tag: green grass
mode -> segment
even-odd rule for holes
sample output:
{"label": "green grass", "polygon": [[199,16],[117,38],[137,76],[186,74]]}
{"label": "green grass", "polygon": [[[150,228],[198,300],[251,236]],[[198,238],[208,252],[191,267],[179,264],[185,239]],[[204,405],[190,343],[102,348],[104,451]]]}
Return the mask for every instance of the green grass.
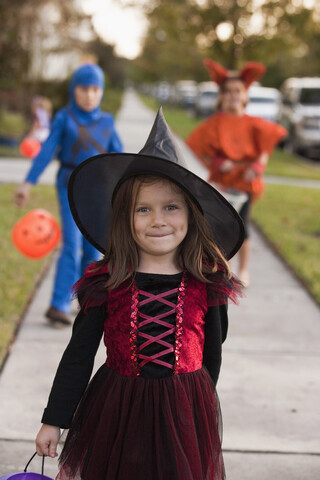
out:
{"label": "green grass", "polygon": [[253,205],[252,218],[267,237],[273,247],[290,266],[307,287],[316,301],[320,304],[320,217],[319,213],[320,197],[320,189],[311,189],[289,186],[267,185],[264,197]]}
{"label": "green grass", "polygon": [[6,136],[14,138],[18,138],[23,135],[27,128],[27,124],[25,119],[21,113],[11,112],[4,110],[0,110],[0,135]]}
{"label": "green grass", "polygon": [[294,178],[320,180],[320,162],[314,162],[314,164],[310,161],[305,161],[298,157],[279,149],[276,149],[269,161],[268,166],[267,164],[266,174],[278,176],[282,176]]}
{"label": "green grass", "polygon": [[22,313],[26,307],[36,284],[45,268],[47,267],[50,261],[51,255],[39,260],[32,260],[22,255],[13,245],[11,239],[11,230],[15,223],[26,213],[35,208],[43,208],[49,211],[58,219],[58,215],[55,188],[52,186],[37,186],[33,188],[30,201],[27,208],[19,208],[13,205],[12,198],[16,185],[1,185],[0,192],[0,254],[2,260],[0,266],[0,366],[6,354],[8,346],[13,338],[16,329],[19,324]]}
{"label": "green grass", "polygon": [[101,106],[102,110],[107,111],[111,113],[116,116],[117,113],[121,105],[122,101],[123,94],[123,90],[107,87],[103,99]]}
{"label": "green grass", "polygon": [[[0,110],[0,136],[12,139],[12,140],[19,141],[23,136],[27,129],[27,124],[22,114],[14,112],[4,111],[6,110]],[[13,147],[0,144],[0,156],[9,157],[21,157],[18,146]]]}
{"label": "green grass", "polygon": [[17,158],[21,158],[22,156],[19,150],[19,148],[18,146],[12,147],[0,144],[0,157]]}

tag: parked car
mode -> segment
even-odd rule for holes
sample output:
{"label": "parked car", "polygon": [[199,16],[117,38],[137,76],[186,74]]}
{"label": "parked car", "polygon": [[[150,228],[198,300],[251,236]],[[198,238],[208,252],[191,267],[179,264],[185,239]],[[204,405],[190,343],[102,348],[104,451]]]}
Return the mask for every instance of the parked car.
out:
{"label": "parked car", "polygon": [[218,96],[218,87],[212,82],[199,82],[197,89],[197,95],[195,100],[194,109],[196,115],[202,117],[206,117],[214,113],[217,100]]}
{"label": "parked car", "polygon": [[194,106],[195,101],[197,94],[197,82],[190,80],[183,80],[176,82],[175,87],[176,88],[177,102],[178,105],[184,108],[189,108]]}
{"label": "parked car", "polygon": [[283,84],[281,88],[282,96],[282,104],[279,116],[279,122],[287,129],[289,133],[285,143],[286,147],[293,152],[308,154],[320,160],[320,78],[316,77],[305,77],[303,78],[289,78]]}
{"label": "parked car", "polygon": [[155,84],[153,90],[153,94],[156,100],[157,100],[161,105],[174,103],[175,99],[176,93],[174,86],[169,83],[165,81],[163,81]]}
{"label": "parked car", "polygon": [[249,88],[248,92],[249,96],[249,102],[246,108],[246,113],[251,116],[260,117],[272,121],[277,121],[278,119],[281,102],[281,96],[279,90],[272,88],[265,87],[254,85]]}

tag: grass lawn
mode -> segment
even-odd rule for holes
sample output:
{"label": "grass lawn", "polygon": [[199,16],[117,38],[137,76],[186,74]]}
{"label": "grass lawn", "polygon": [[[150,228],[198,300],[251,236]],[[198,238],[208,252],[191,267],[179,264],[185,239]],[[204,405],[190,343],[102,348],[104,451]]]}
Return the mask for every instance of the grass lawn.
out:
{"label": "grass lawn", "polygon": [[19,147],[17,146],[12,147],[0,144],[0,157],[17,158],[21,158],[22,156],[19,150]]}
{"label": "grass lawn", "polygon": [[5,111],[6,110],[0,110],[0,135],[7,136],[5,135],[11,136],[18,137],[24,133],[27,127],[27,124],[25,119],[21,113]]}
{"label": "grass lawn", "polygon": [[43,208],[49,211],[58,219],[58,214],[55,190],[54,186],[37,186],[33,188],[30,201],[27,208],[18,208],[14,206],[12,201],[13,193],[16,188],[16,185],[2,185],[0,191],[0,255],[2,260],[0,266],[0,367],[6,353],[8,345],[13,338],[16,329],[19,324],[22,313],[26,307],[37,283],[45,269],[49,265],[50,259],[50,255],[39,260],[33,260],[26,257],[16,250],[11,241],[11,230],[15,223],[26,213],[35,208]]}
{"label": "grass lawn", "polygon": [[294,178],[320,180],[320,162],[305,161],[299,157],[288,153],[280,149],[276,149],[271,157],[267,166],[266,173],[269,175],[282,176]]}
{"label": "grass lawn", "polygon": [[122,103],[123,91],[122,89],[118,89],[112,88],[107,86],[106,89],[101,105],[101,109],[108,112],[111,112],[115,117]]}
{"label": "grass lawn", "polygon": [[319,213],[320,197],[320,189],[312,189],[288,186],[270,185],[268,184],[263,198],[253,205],[252,218],[266,236],[276,251],[281,255],[307,287],[316,300],[320,305],[320,217]]}
{"label": "grass lawn", "polygon": [[[22,114],[18,113],[9,112],[9,111],[0,110],[0,137],[9,138],[15,142],[14,145],[23,137],[27,128],[27,124]],[[9,146],[0,144],[0,156],[13,157],[21,157],[18,146]]]}

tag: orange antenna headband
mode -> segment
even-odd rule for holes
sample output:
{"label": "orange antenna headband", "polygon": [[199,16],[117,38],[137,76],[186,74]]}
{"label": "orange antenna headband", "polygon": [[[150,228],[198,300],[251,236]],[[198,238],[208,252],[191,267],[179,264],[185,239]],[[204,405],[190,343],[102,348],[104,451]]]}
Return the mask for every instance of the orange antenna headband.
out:
{"label": "orange antenna headband", "polygon": [[204,64],[208,70],[212,80],[220,86],[224,83],[226,79],[232,78],[237,79],[237,78],[242,80],[246,88],[247,88],[255,81],[261,78],[265,72],[266,68],[263,64],[255,62],[247,62],[241,70],[237,71],[228,70],[222,66],[218,63],[210,59],[205,59]]}

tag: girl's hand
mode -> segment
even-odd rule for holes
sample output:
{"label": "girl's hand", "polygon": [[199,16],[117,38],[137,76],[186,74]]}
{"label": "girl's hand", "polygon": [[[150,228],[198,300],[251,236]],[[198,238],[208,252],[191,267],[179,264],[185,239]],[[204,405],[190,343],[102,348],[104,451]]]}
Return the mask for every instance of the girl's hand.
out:
{"label": "girl's hand", "polygon": [[52,457],[53,458],[58,455],[57,450],[57,446],[60,436],[60,429],[59,427],[43,424],[37,435],[36,440],[36,450],[38,455],[43,456],[43,455]]}
{"label": "girl's hand", "polygon": [[25,206],[29,199],[30,194],[30,190],[32,186],[32,184],[28,182],[25,182],[19,186],[16,191],[15,191],[13,200],[16,205],[20,207],[21,207]]}
{"label": "girl's hand", "polygon": [[224,173],[230,172],[234,167],[234,162],[232,160],[228,159],[227,159],[222,162],[220,167],[220,171]]}
{"label": "girl's hand", "polygon": [[207,155],[203,155],[202,158],[203,161],[207,167],[208,168],[210,168],[211,164],[211,157],[210,157]]}
{"label": "girl's hand", "polygon": [[243,179],[247,182],[249,182],[253,180],[258,176],[255,170],[250,168],[246,169],[243,175]]}

